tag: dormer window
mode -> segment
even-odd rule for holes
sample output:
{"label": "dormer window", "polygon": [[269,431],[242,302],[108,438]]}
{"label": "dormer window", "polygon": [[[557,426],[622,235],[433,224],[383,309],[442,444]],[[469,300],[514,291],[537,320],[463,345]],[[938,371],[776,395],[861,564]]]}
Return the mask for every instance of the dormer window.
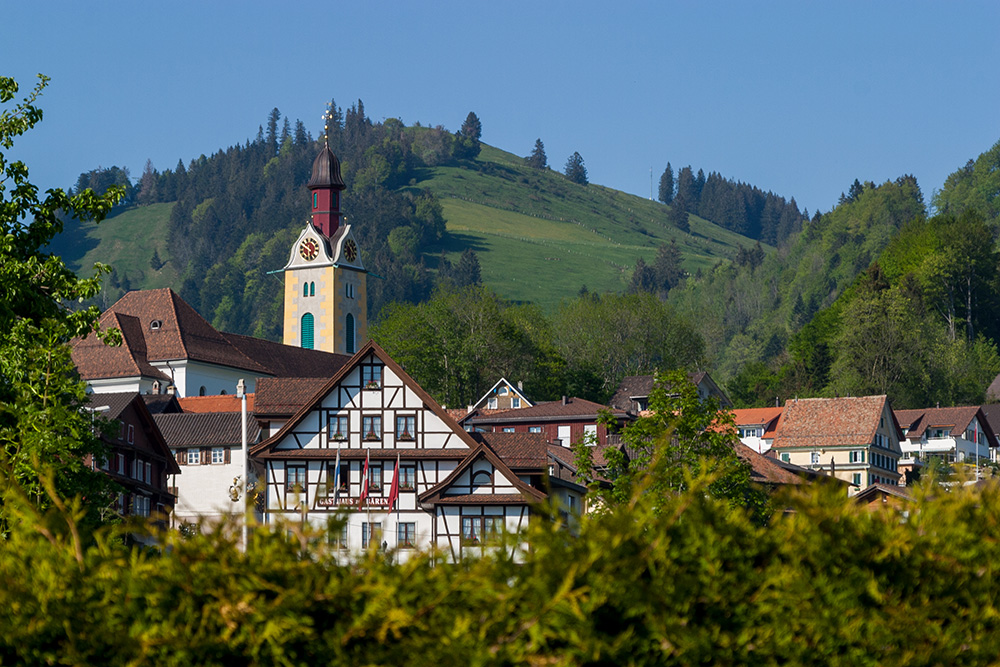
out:
{"label": "dormer window", "polygon": [[150,331],[159,331],[162,327],[162,320],[152,320],[150,324]]}

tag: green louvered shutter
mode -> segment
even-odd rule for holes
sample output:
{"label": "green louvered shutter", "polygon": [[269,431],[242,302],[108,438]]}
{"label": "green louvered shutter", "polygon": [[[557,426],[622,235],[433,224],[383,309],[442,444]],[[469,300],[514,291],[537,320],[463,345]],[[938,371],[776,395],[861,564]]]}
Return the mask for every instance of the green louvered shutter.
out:
{"label": "green louvered shutter", "polygon": [[305,313],[301,319],[301,348],[312,349],[314,348],[314,319],[312,313]]}

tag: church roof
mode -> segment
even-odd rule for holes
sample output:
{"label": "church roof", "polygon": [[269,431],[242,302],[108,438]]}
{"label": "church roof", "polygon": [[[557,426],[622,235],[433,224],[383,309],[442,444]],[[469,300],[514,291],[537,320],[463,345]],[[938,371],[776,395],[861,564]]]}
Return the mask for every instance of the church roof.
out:
{"label": "church roof", "polygon": [[140,321],[137,317],[108,311],[100,320],[101,330],[116,328],[122,331],[122,344],[117,346],[109,346],[92,333],[83,339],[74,339],[72,346],[72,358],[81,376],[85,379],[106,378],[143,377],[169,382],[171,378],[152,366],[149,362],[145,339],[143,335]]}
{"label": "church roof", "polygon": [[337,190],[344,190],[346,186],[341,176],[339,161],[330,148],[328,144],[324,144],[323,148],[314,161],[312,166],[311,177],[307,185],[309,189],[325,187],[330,187]]}
{"label": "church roof", "polygon": [[[151,362],[174,360],[189,360],[221,365],[262,374],[270,373],[266,367],[248,357],[229,341],[170,288],[128,292],[101,316],[101,329],[116,327],[122,328],[123,344],[136,358],[141,348],[145,353],[145,359]],[[99,363],[105,355],[98,352],[98,363],[94,364],[94,346],[75,345],[74,359],[84,379],[126,376],[122,374],[109,374]],[[129,316],[130,327],[120,327],[121,315]]]}
{"label": "church roof", "polygon": [[122,332],[122,346],[109,347],[95,336],[73,340],[73,359],[83,379],[88,380],[142,376],[169,382],[170,378],[150,363],[178,360],[198,361],[248,371],[253,374],[292,377],[329,377],[338,371],[350,356],[302,348],[237,334],[219,332],[170,288],[129,292],[103,314],[99,323],[102,329],[119,328]]}

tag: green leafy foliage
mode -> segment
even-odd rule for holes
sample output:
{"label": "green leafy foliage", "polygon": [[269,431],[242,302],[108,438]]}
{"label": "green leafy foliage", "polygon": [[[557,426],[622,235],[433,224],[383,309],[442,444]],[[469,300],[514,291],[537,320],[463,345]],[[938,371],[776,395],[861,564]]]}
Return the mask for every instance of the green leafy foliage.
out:
{"label": "green leafy foliage", "polygon": [[[123,192],[113,185],[103,196],[86,189],[70,195],[59,189],[49,190],[41,197],[23,162],[10,160],[0,151],[0,332],[0,468],[0,525],[9,528],[12,503],[37,509],[63,505],[65,497],[87,496],[86,521],[100,522],[100,512],[110,501],[111,486],[106,475],[91,470],[86,457],[100,458],[105,451],[96,436],[93,417],[84,412],[85,386],[76,376],[68,342],[75,336],[96,335],[99,310],[95,307],[72,311],[70,304],[93,297],[100,289],[99,276],[109,268],[97,264],[92,278],[80,279],[60,259],[44,250],[63,227],[61,212],[78,219],[99,221],[106,216]],[[33,92],[0,112],[0,146],[10,150],[15,139],[40,121],[43,113],[35,104],[49,79],[41,75]],[[18,84],[12,79],[0,76],[0,104],[6,105],[17,98]]]}
{"label": "green leafy foliage", "polygon": [[949,175],[942,189],[935,194],[932,205],[940,212],[958,216],[969,210],[976,211],[985,219],[995,223],[1000,216],[1000,140],[991,149],[983,153],[975,160],[970,160],[964,167]]}
{"label": "green leafy foliage", "polygon": [[656,375],[654,385],[649,395],[647,412],[626,426],[621,433],[621,440],[628,454],[620,450],[609,450],[607,454],[613,486],[604,498],[612,504],[628,504],[640,493],[652,499],[652,511],[659,511],[658,503],[690,488],[691,470],[699,468],[711,474],[714,479],[707,489],[714,496],[728,501],[734,506],[749,508],[756,521],[765,521],[769,513],[767,493],[752,483],[750,466],[736,455],[735,446],[738,442],[731,414],[721,410],[716,398],[701,400],[694,384],[679,370]]}
{"label": "green leafy foliage", "polygon": [[636,495],[629,503],[582,518],[576,536],[561,528],[554,514],[539,507],[516,561],[497,553],[449,565],[429,554],[415,554],[398,566],[393,555],[370,552],[346,562],[325,546],[327,537],[291,526],[271,534],[258,528],[243,555],[223,529],[207,535],[163,535],[163,550],[128,552],[100,533],[92,546],[77,550],[64,531],[19,523],[0,554],[0,660],[5,664],[239,664],[264,665],[339,664],[484,665],[491,664],[627,664],[631,665],[768,664],[836,665],[991,664],[1000,649],[1000,629],[992,608],[1000,592],[996,562],[1000,562],[1000,493],[997,489],[918,492],[905,520],[891,509],[869,512],[844,497],[842,488],[814,485],[777,499],[787,510],[762,527],[744,510],[714,495],[712,477],[691,474],[682,493]]}

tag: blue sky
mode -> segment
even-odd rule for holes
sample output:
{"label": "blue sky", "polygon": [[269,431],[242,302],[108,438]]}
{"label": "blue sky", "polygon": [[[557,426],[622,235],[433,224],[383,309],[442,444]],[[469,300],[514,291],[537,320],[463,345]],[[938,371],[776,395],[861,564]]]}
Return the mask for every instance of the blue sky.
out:
{"label": "blue sky", "polygon": [[470,109],[480,115],[485,142],[524,156],[541,137],[552,166],[560,169],[573,150],[582,153],[592,181],[646,197],[668,161],[677,169],[689,164],[793,198],[811,211],[828,211],[855,178],[880,182],[908,172],[916,175],[927,200],[948,174],[1000,141],[1000,3],[994,2],[467,2],[68,2],[8,2],[0,29],[0,75],[16,77],[26,92],[38,71],[53,78],[42,100],[46,120],[17,143],[12,156],[28,163],[33,180],[44,187],[72,185],[79,173],[100,166],[126,166],[137,179],[148,157],[159,170],[253,137],[273,106],[319,135],[324,104],[332,97],[344,108],[360,98],[373,121],[388,117],[457,129]]}

